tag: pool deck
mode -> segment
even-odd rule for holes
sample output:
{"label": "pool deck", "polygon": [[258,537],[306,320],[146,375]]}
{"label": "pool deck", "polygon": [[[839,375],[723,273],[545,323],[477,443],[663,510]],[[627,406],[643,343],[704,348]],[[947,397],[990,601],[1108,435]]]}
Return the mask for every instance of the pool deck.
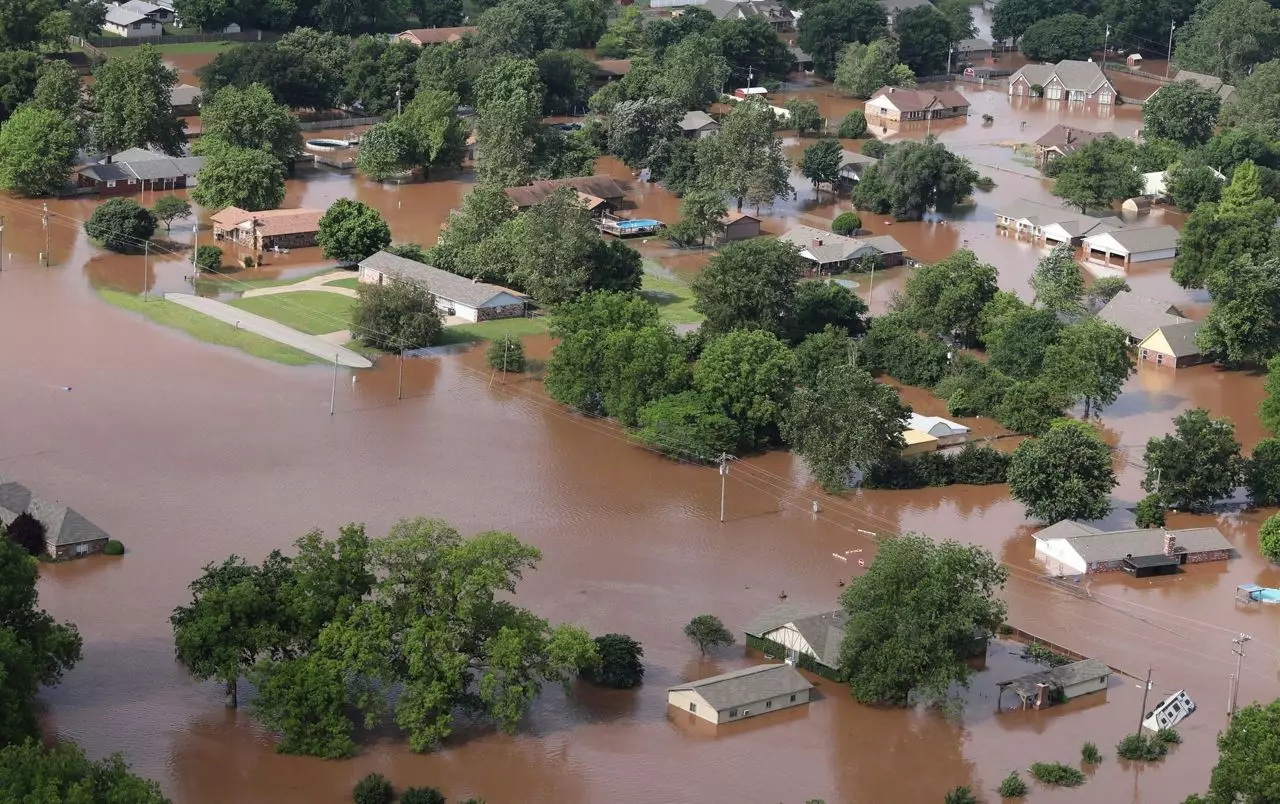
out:
{"label": "pool deck", "polygon": [[625,237],[646,235],[658,233],[664,226],[663,222],[653,219],[610,219],[606,218],[596,223],[599,231],[619,237]]}

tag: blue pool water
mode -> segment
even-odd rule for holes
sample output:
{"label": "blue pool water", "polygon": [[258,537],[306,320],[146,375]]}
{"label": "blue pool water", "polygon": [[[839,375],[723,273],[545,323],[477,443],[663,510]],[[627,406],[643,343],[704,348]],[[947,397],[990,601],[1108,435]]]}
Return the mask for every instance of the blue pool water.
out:
{"label": "blue pool water", "polygon": [[624,230],[653,227],[660,225],[660,221],[652,219],[639,219],[633,220],[618,221],[616,225],[620,229]]}

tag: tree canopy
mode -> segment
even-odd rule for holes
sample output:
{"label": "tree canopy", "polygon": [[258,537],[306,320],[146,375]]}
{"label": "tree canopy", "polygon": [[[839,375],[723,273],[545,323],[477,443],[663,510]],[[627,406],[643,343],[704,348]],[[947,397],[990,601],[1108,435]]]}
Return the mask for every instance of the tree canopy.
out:
{"label": "tree canopy", "polygon": [[979,321],[982,309],[997,293],[997,272],[993,265],[980,262],[972,251],[963,249],[935,263],[920,267],[906,282],[901,310],[917,327],[936,335],[956,338],[961,344],[973,346],[977,343],[980,328]]}
{"label": "tree canopy", "polygon": [[1225,731],[1219,734],[1217,740],[1219,754],[1218,761],[1211,774],[1208,794],[1201,800],[1201,804],[1230,804],[1241,801],[1262,803],[1274,801],[1276,797],[1275,780],[1280,772],[1280,746],[1273,739],[1259,739],[1260,735],[1270,736],[1280,732],[1280,700],[1266,705],[1256,703],[1243,707],[1235,713]]}
{"label": "tree canopy", "polygon": [[718,252],[691,283],[695,309],[706,317],[703,327],[709,332],[722,333],[737,329],[761,329],[780,335],[785,333],[795,309],[798,281],[801,275],[801,262],[797,249],[785,241],[769,238],[755,238],[728,244]]}
{"label": "tree canopy", "polygon": [[894,15],[894,29],[899,41],[899,56],[903,64],[916,75],[930,76],[945,72],[948,62],[948,52],[952,44],[952,22],[930,3],[900,10]]}
{"label": "tree canopy", "polygon": [[777,197],[790,197],[795,194],[789,182],[790,165],[782,150],[782,142],[773,135],[774,115],[766,103],[750,100],[735,104],[722,120],[720,132],[715,136],[702,139],[698,144],[698,168],[704,184],[735,200],[739,211],[747,200],[757,207],[771,205]]}
{"label": "tree canopy", "polygon": [[178,82],[178,72],[162,64],[159,51],[149,45],[143,45],[136,50],[121,57],[111,58],[95,69],[91,94],[94,113],[90,127],[90,143],[96,151],[112,154],[134,147],[153,147],[173,156],[182,155],[186,140],[185,123],[173,115],[169,92]]}
{"label": "tree canopy", "polygon": [[1259,417],[1263,425],[1274,434],[1280,435],[1280,356],[1272,358],[1268,363],[1268,372],[1265,384],[1266,398],[1260,403],[1259,412]]}
{"label": "tree canopy", "polygon": [[1235,428],[1227,419],[1212,419],[1204,408],[1195,408],[1178,415],[1174,420],[1175,433],[1149,439],[1146,446],[1144,461],[1147,467],[1141,488],[1160,497],[1166,507],[1194,511],[1205,511],[1217,501],[1230,495],[1237,485],[1240,467],[1240,444],[1235,440]]}
{"label": "tree canopy", "polygon": [[21,107],[12,117],[0,124],[0,189],[13,193],[30,196],[48,195],[59,191],[65,187],[79,150],[80,135],[75,120],[66,113],[33,105]]}
{"label": "tree canopy", "polygon": [[443,326],[441,313],[436,304],[436,298],[419,283],[408,281],[393,281],[385,284],[360,283],[357,288],[357,300],[351,314],[351,332],[368,346],[394,353],[435,345],[439,341]]}
{"label": "tree canopy", "polygon": [[1084,417],[1092,411],[1096,413],[1115,402],[1125,382],[1134,369],[1134,362],[1129,350],[1127,332],[1093,316],[1061,329],[1055,342],[1046,349],[1043,363],[1045,379],[1059,389],[1071,400],[1082,399],[1085,403]]}
{"label": "tree canopy", "polygon": [[1142,176],[1133,169],[1133,144],[1113,136],[1104,136],[1089,142],[1074,152],[1055,159],[1049,172],[1055,180],[1051,193],[1085,212],[1091,209],[1109,209],[1112,202],[1139,195],[1144,189]]}
{"label": "tree canopy", "polygon": [[197,175],[197,185],[191,192],[191,197],[203,207],[218,209],[233,206],[250,211],[277,209],[283,201],[285,192],[284,170],[278,159],[270,152],[256,148],[243,148],[223,143],[215,138],[202,143],[201,151],[207,159]]}
{"label": "tree canopy", "polygon": [[822,0],[807,7],[798,25],[797,46],[813,57],[816,68],[825,75],[832,75],[838,55],[848,43],[855,42],[868,43],[885,32],[888,21],[885,11],[875,0]]}
{"label": "tree canopy", "polygon": [[141,778],[131,773],[121,754],[117,753],[98,761],[90,761],[75,743],[63,742],[46,749],[33,739],[22,743],[0,747],[0,798],[12,802],[83,802],[90,804],[121,802],[132,804],[170,804],[156,782]]}
{"label": "tree canopy", "polygon": [[1087,16],[1072,13],[1045,18],[1028,27],[1019,43],[1020,50],[1028,58],[1039,62],[1056,63],[1065,59],[1085,60],[1103,43],[1098,23]]}
{"label": "tree canopy", "polygon": [[87,234],[109,250],[124,253],[136,253],[142,251],[145,243],[154,234],[157,224],[155,216],[132,199],[113,198],[96,207],[84,227]]}
{"label": "tree canopy", "polygon": [[1280,240],[1273,224],[1280,211],[1280,204],[1262,194],[1261,181],[1258,168],[1249,160],[1236,167],[1230,183],[1224,188],[1219,203],[1201,203],[1188,219],[1179,239],[1179,252],[1175,259],[1171,273],[1173,279],[1184,287],[1205,287],[1210,276],[1223,274],[1238,260],[1245,258],[1261,262],[1280,248]]}
{"label": "tree canopy", "polygon": [[1008,471],[1008,479],[1011,496],[1026,506],[1027,515],[1049,523],[1065,519],[1095,520],[1104,518],[1111,510],[1110,491],[1117,484],[1110,451],[1095,428],[1082,422],[1063,419],[1054,422],[1043,435],[1022,442],[1014,452]]}
{"label": "tree canopy", "polygon": [[1059,244],[1038,262],[1030,280],[1031,286],[1035,293],[1035,303],[1043,309],[1068,314],[1076,314],[1082,311],[1082,302],[1084,291],[1084,283],[1074,257],[1074,247],[1069,244]]}
{"label": "tree canopy", "polygon": [[1180,68],[1220,77],[1226,83],[1237,85],[1246,77],[1253,65],[1271,60],[1280,54],[1280,12],[1264,0],[1218,0],[1218,2],[1200,4],[1188,23],[1177,35],[1174,60]]}
{"label": "tree canopy", "polygon": [[[879,38],[865,45],[857,41],[846,46],[835,69],[834,84],[837,89],[859,98],[868,98],[877,90],[884,86],[903,86],[910,87],[915,85],[915,76],[907,66],[899,61],[899,46],[895,39]],[[861,134],[845,134],[843,122],[840,136],[860,136]],[[865,116],[861,130],[865,133]]]}
{"label": "tree canopy", "polygon": [[238,148],[253,148],[269,152],[279,161],[286,172],[292,171],[294,161],[300,150],[299,144],[300,134],[298,121],[286,106],[277,103],[267,88],[259,84],[252,84],[247,87],[228,86],[203,99],[200,114],[202,129],[200,143],[202,148],[207,148],[206,141],[212,138]]}
{"label": "tree canopy", "polygon": [[389,229],[381,214],[375,209],[362,202],[340,197],[331,204],[319,221],[316,237],[317,244],[321,246],[324,258],[346,263],[357,263],[389,245],[391,240]]}
{"label": "tree canopy", "polygon": [[852,200],[855,206],[882,214],[891,212],[896,220],[919,220],[928,209],[947,209],[970,195],[979,176],[967,160],[954,154],[934,138],[928,137],[922,142],[906,140],[890,146],[882,160],[865,171],[862,179],[853,189]]}
{"label": "tree canopy", "polygon": [[772,333],[766,331],[737,329],[714,339],[704,349],[694,368],[694,388],[719,406],[724,414],[739,425],[739,444],[745,448],[758,448],[777,442],[781,423],[793,390],[796,364],[794,353]]}
{"label": "tree canopy", "polygon": [[1188,148],[1206,143],[1213,135],[1221,107],[1221,100],[1217,94],[1191,81],[1185,81],[1161,87],[1143,106],[1144,135],[1176,142]]}
{"label": "tree canopy", "polygon": [[1207,276],[1206,285],[1213,304],[1203,326],[1197,334],[1197,344],[1217,359],[1232,364],[1261,364],[1280,353],[1280,258],[1272,257],[1263,261],[1245,259],[1234,262],[1228,270],[1215,271]]}

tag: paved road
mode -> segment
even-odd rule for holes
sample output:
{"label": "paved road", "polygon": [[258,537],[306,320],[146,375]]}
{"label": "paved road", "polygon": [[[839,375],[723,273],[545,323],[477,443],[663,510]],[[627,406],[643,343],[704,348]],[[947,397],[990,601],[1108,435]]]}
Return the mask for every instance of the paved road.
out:
{"label": "paved road", "polygon": [[182,293],[166,293],[164,299],[225,322],[328,361],[336,359],[339,365],[354,368],[370,368],[374,364],[365,357],[347,348],[329,343],[319,337],[306,334],[264,317],[236,308],[215,300]]}
{"label": "paved road", "polygon": [[339,270],[307,279],[293,284],[246,290],[241,296],[245,298],[302,291],[314,291],[329,292],[353,298],[359,296],[355,290],[343,287],[327,285],[324,283],[338,279],[351,278],[357,275],[352,272],[344,270]]}

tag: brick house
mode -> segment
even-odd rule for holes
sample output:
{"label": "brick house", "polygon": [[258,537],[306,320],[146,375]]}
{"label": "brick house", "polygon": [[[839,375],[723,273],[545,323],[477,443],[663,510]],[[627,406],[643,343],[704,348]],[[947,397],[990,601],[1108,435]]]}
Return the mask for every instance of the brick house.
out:
{"label": "brick house", "polygon": [[51,557],[62,560],[82,557],[102,552],[109,539],[108,534],[77,512],[57,501],[39,497],[22,484],[15,481],[0,478],[0,524],[7,525],[22,513],[28,513],[44,526],[46,533],[46,551]]}
{"label": "brick house", "polygon": [[141,148],[132,148],[109,157],[107,161],[87,165],[76,170],[77,186],[84,188],[91,188],[98,194],[106,196],[128,195],[146,190],[171,190],[194,186],[197,174],[204,164],[204,157],[172,157],[162,153]]}
{"label": "brick house", "polygon": [[914,90],[885,86],[876,91],[865,105],[865,114],[868,122],[881,124],[941,119],[967,116],[970,104],[960,92],[953,90]]}
{"label": "brick house", "polygon": [[1036,533],[1036,556],[1047,564],[1050,572],[1061,575],[1087,574],[1122,570],[1137,575],[1164,574],[1155,570],[1165,569],[1176,572],[1179,565],[1224,560],[1233,557],[1234,547],[1217,528],[1207,527],[1176,530],[1154,529],[1134,529],[1106,532],[1072,520],[1063,520]]}
{"label": "brick house", "polygon": [[270,250],[278,248],[302,248],[315,246],[319,222],[325,211],[317,209],[284,209],[250,212],[234,207],[228,207],[211,216],[215,240],[229,240],[242,246],[259,250]]}
{"label": "brick house", "polygon": [[1085,145],[1102,136],[1103,134],[1065,125],[1057,124],[1035,141],[1035,165],[1042,169],[1055,158],[1075,152]]}
{"label": "brick house", "polygon": [[1010,96],[1042,97],[1047,100],[1064,100],[1089,104],[1108,105],[1114,104],[1119,93],[1098,64],[1092,61],[1064,60],[1056,64],[1024,65],[1009,78],[1008,91]]}

